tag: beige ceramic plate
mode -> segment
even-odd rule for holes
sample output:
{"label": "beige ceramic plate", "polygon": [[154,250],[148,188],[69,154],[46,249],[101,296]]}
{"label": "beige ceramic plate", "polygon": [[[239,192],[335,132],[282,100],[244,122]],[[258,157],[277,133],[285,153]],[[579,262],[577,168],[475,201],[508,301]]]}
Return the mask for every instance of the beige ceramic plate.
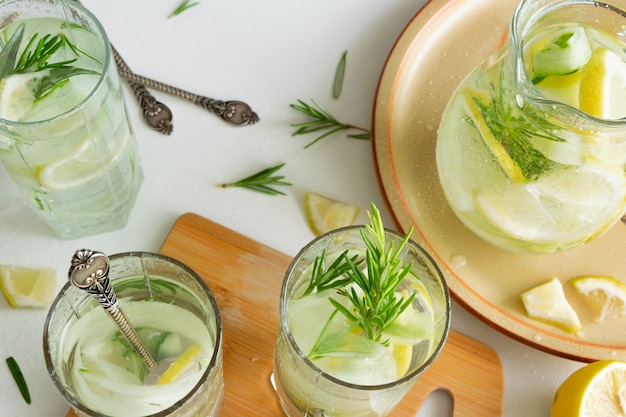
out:
{"label": "beige ceramic plate", "polygon": [[[432,0],[408,25],[392,50],[381,77],[374,108],[373,141],[375,161],[383,194],[399,228],[405,231],[412,225],[415,229],[413,237],[427,248],[445,270],[451,291],[458,302],[481,319],[501,331],[527,344],[563,357],[586,361],[607,358],[626,359],[626,319],[596,324],[586,305],[567,283],[569,279],[583,275],[611,275],[626,281],[626,257],[623,249],[626,242],[626,225],[618,224],[602,237],[584,247],[553,255],[524,255],[502,251],[488,244],[463,227],[450,209],[439,186],[435,162],[435,148],[436,132],[443,109],[454,88],[471,69],[505,42],[509,21],[518,0]],[[569,334],[556,327],[531,320],[526,316],[519,293],[557,276],[564,284],[567,297],[579,314],[584,327],[578,335]]]}

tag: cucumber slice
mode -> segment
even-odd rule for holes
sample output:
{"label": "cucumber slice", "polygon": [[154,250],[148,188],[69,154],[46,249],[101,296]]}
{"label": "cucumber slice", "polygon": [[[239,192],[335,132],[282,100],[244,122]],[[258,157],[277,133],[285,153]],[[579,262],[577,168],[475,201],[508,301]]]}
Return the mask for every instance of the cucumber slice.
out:
{"label": "cucumber slice", "polygon": [[555,31],[554,35],[547,43],[545,47],[534,52],[533,57],[533,79],[541,79],[548,76],[555,75],[564,75],[573,73],[583,67],[590,59],[592,52],[590,44],[583,27],[573,27],[561,28]]}

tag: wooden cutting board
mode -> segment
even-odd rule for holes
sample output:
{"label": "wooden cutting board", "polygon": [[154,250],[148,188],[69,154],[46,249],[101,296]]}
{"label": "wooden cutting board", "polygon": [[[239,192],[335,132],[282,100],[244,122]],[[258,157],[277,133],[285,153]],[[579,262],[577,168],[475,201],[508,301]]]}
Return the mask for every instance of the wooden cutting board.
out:
{"label": "wooden cutting board", "polygon": [[[261,417],[276,417],[283,414],[270,382],[280,289],[284,274],[291,260],[289,256],[193,213],[186,213],[177,220],[159,252],[184,262],[203,278],[214,293],[222,315],[225,389],[224,401],[220,416],[227,417],[256,416]],[[452,396],[454,417],[500,417],[502,412],[503,386],[503,373],[499,357],[493,349],[452,329],[447,342],[439,356],[393,413],[393,417],[414,417],[425,399],[432,392],[441,388]],[[67,417],[76,417],[71,410]]]}

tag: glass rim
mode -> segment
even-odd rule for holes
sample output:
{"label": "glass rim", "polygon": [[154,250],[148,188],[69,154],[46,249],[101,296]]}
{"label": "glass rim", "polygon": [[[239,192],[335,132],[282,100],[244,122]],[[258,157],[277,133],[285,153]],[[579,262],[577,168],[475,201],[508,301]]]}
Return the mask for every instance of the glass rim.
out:
{"label": "glass rim", "polygon": [[[163,254],[145,251],[129,251],[106,256],[112,261],[128,257],[145,258],[156,258],[170,263],[186,272],[195,279],[207,296],[215,316],[216,330],[214,348],[210,362],[196,384],[182,397],[166,409],[142,417],[164,417],[183,406],[209,379],[219,362],[222,353],[223,337],[223,325],[219,308],[213,293],[200,275],[187,265],[176,259]],[[62,384],[50,353],[48,337],[51,322],[58,305],[69,291],[77,289],[68,281],[58,293],[50,307],[44,323],[43,345],[44,355],[47,370],[55,385],[69,404],[83,412],[96,417],[107,417],[94,410],[89,409],[67,393],[66,387]],[[85,298],[90,296],[85,292]]]}
{"label": "glass rim", "polygon": [[[413,247],[427,262],[434,271],[441,285],[445,302],[445,321],[442,336],[428,359],[415,369],[401,378],[387,383],[374,385],[361,385],[342,380],[327,373],[314,364],[300,348],[293,337],[288,325],[286,315],[281,314],[285,310],[286,302],[287,284],[298,259],[309,249],[323,239],[338,233],[358,232],[365,229],[365,225],[353,225],[335,229],[320,235],[305,245],[293,258],[285,274],[281,288],[278,318],[280,326],[284,333],[289,344],[294,350],[298,357],[308,366],[313,369],[323,378],[346,388],[364,391],[381,391],[401,385],[428,369],[438,356],[446,342],[450,330],[451,314],[451,298],[448,286],[442,271],[431,255],[420,245],[412,239],[408,239],[407,244]],[[386,228],[384,232],[401,240],[406,236],[397,231]]]}
{"label": "glass rim", "polygon": [[[64,112],[43,120],[27,121],[18,121],[6,119],[0,117],[0,123],[9,126],[38,126],[55,120],[76,112],[80,110],[102,87],[107,77],[112,60],[112,53],[109,38],[102,24],[92,12],[79,2],[63,0],[52,0],[52,2],[65,10],[67,7],[79,10],[83,14],[87,17],[91,24],[92,22],[102,38],[105,53],[102,71],[97,82],[88,94],[74,107]],[[43,3],[52,3],[48,0],[31,0]],[[5,2],[3,4],[18,3],[22,0],[14,0],[10,2]],[[69,23],[65,12],[63,18],[59,17],[67,23]],[[24,19],[29,19],[33,17],[29,16]],[[72,26],[68,24],[69,31]]]}
{"label": "glass rim", "polygon": [[591,6],[597,9],[601,9],[618,14],[625,18],[626,25],[626,10],[612,4],[601,1],[589,0],[561,0],[543,1],[541,6],[529,14],[522,13],[529,3],[537,0],[521,0],[515,9],[509,27],[509,42],[514,52],[513,61],[513,82],[522,88],[518,89],[522,92],[524,100],[531,102],[533,107],[544,109],[549,108],[553,112],[555,107],[562,111],[566,111],[574,115],[577,121],[570,120],[569,123],[576,127],[585,128],[586,122],[601,126],[606,129],[622,130],[626,125],[626,117],[619,119],[605,119],[591,115],[565,103],[545,98],[539,92],[530,79],[526,70],[522,53],[524,40],[532,27],[544,16],[564,6]]}

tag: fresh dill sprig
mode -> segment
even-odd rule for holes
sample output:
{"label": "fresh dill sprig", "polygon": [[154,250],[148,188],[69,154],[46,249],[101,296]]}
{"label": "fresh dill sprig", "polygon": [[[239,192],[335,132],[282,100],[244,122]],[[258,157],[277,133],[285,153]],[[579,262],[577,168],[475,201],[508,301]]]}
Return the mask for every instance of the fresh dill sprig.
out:
{"label": "fresh dill sprig", "polygon": [[286,195],[285,193],[273,187],[280,186],[289,186],[293,184],[283,181],[285,177],[284,176],[276,175],[272,176],[274,173],[283,167],[286,163],[282,163],[275,166],[266,168],[240,180],[230,183],[219,184],[219,187],[223,188],[236,187],[240,187],[266,194],[273,195]]}
{"label": "fresh dill sprig", "polygon": [[289,105],[294,109],[314,120],[299,123],[291,124],[292,127],[299,128],[291,135],[293,136],[325,131],[325,132],[304,147],[307,148],[324,138],[334,133],[339,131],[352,129],[361,131],[366,133],[354,134],[348,134],[347,136],[355,139],[370,140],[370,131],[367,129],[344,123],[337,120],[331,113],[315,100],[311,99],[312,105],[306,103],[298,98],[298,104]]}
{"label": "fresh dill sprig", "polygon": [[[33,94],[36,99],[43,97],[67,79],[73,76],[84,74],[98,75],[95,71],[75,67],[71,64],[77,60],[81,53],[93,58],[83,52],[75,45],[70,42],[64,34],[53,35],[48,34],[40,38],[37,32],[30,38],[19,57],[18,52],[23,40],[25,28],[25,24],[20,24],[9,40],[0,52],[0,79],[15,74],[19,74],[48,71],[47,75],[40,78],[34,87]],[[63,46],[66,46],[75,54],[77,58],[56,62],[49,62]]]}
{"label": "fresh dill sprig", "polygon": [[502,88],[496,96],[495,87],[492,85],[493,97],[491,103],[485,104],[475,97],[473,99],[487,125],[495,138],[499,141],[515,163],[519,166],[522,173],[527,180],[534,180],[543,173],[551,170],[558,166],[557,162],[552,161],[535,148],[530,141],[531,138],[540,138],[557,142],[566,141],[551,132],[558,128],[545,119],[538,119],[531,121],[522,115],[515,115],[511,107],[506,105],[506,100],[503,96]]}
{"label": "fresh dill sprig", "polygon": [[12,357],[7,357],[6,362],[13,377],[23,398],[27,404],[31,404],[31,399],[28,387],[24,377],[20,368],[16,360]]}
{"label": "fresh dill sprig", "polygon": [[190,0],[183,0],[177,7],[167,18],[171,18],[179,15],[183,12],[199,4],[199,2],[190,3]]}
{"label": "fresh dill sprig", "polygon": [[333,86],[333,98],[338,99],[341,94],[344,80],[346,68],[347,55],[347,51],[344,51],[337,66],[334,79]]}
{"label": "fresh dill sprig", "polygon": [[[401,256],[408,243],[412,227],[397,247],[391,242],[387,242],[385,231],[378,208],[372,203],[368,216],[370,224],[359,230],[365,245],[365,271],[361,268],[362,260],[357,262],[357,257],[349,257],[345,251],[322,276],[328,279],[311,278],[311,282],[320,280],[325,283],[322,288],[336,288],[337,294],[349,301],[349,307],[332,297],[327,298],[335,308],[312,349],[310,357],[319,358],[332,353],[332,346],[337,335],[323,335],[337,313],[344,315],[351,323],[350,329],[358,327],[372,340],[388,346],[389,340],[381,340],[384,331],[390,325],[407,309],[415,297],[415,292],[406,298],[398,293],[397,289],[412,268],[412,262],[404,263]],[[325,255],[324,251],[316,260],[316,264],[322,264]],[[317,268],[313,267],[314,275]],[[341,278],[337,277],[339,271]]]}

